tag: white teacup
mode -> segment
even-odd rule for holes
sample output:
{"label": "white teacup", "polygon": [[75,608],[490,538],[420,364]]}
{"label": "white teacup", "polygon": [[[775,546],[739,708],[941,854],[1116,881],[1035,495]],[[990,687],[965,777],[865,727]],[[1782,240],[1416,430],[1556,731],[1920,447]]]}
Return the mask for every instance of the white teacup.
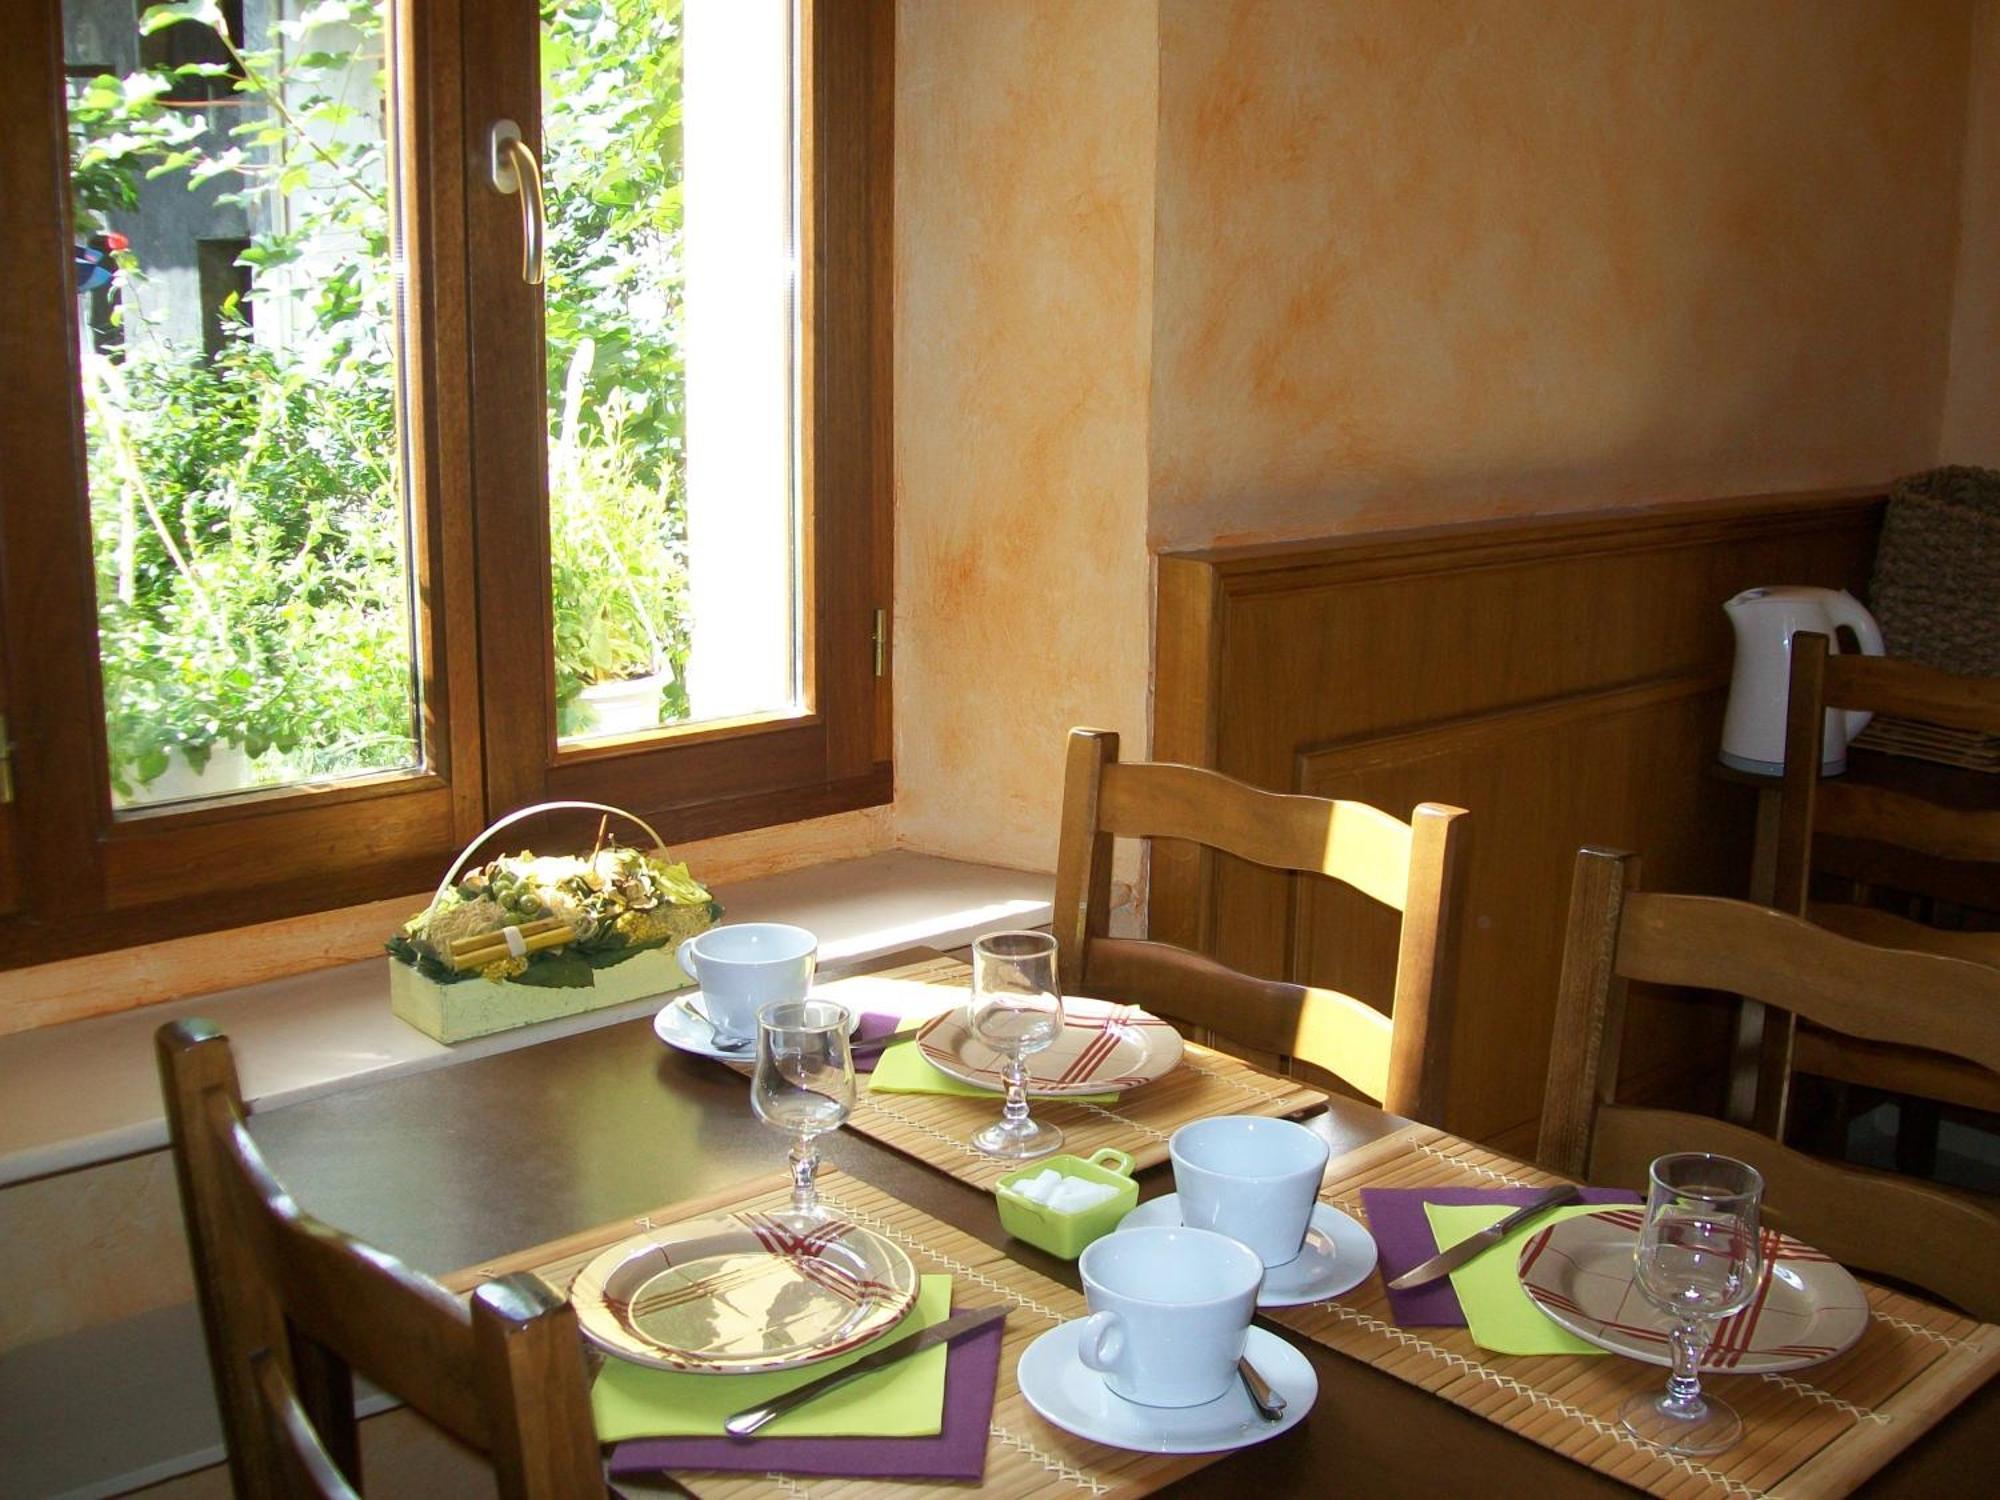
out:
{"label": "white teacup", "polygon": [[767,1003],[802,1001],[811,986],[816,966],[817,937],[803,928],[777,923],[743,923],[713,927],[679,944],[676,962],[701,988],[703,1007],[719,1039],[735,1041],[756,1035],[758,1011]]}
{"label": "white teacup", "polygon": [[1083,1364],[1103,1374],[1111,1392],[1139,1404],[1162,1407],[1189,1407],[1215,1400],[1233,1385],[1263,1275],[1262,1265],[1244,1245],[1221,1235],[1185,1227],[1155,1226],[1121,1231],[1096,1240],[1084,1252],[1078,1263],[1091,1313],[1080,1331],[1078,1351]]}
{"label": "white teacup", "polygon": [[1224,1234],[1248,1246],[1267,1268],[1287,1264],[1301,1253],[1329,1150],[1328,1142],[1303,1126],[1288,1121],[1252,1116],[1222,1116],[1194,1122],[1175,1131],[1169,1143],[1182,1224]]}

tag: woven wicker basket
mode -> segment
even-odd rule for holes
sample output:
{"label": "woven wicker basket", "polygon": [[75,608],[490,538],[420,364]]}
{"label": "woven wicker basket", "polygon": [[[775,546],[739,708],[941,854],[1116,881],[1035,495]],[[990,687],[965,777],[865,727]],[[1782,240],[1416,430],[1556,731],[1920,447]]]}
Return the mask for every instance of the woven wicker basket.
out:
{"label": "woven wicker basket", "polygon": [[[2000,677],[2000,470],[1948,466],[1902,480],[1891,491],[1870,588],[1870,605],[1882,628],[1888,653],[1960,675]],[[2000,737],[1878,715],[1856,741],[1857,746],[1987,772],[2000,772]]]}
{"label": "woven wicker basket", "polygon": [[1954,466],[1903,479],[1892,490],[1881,535],[1870,592],[1871,607],[1881,625],[1889,654],[1961,675],[2000,676],[2000,471]]}

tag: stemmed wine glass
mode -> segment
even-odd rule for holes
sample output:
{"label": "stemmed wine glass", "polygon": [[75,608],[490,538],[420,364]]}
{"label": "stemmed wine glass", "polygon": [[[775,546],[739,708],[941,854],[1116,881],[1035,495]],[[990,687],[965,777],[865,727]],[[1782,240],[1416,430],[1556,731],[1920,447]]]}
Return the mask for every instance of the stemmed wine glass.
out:
{"label": "stemmed wine glass", "polygon": [[1718,1321],[1750,1304],[1763,1270],[1759,1221],[1763,1179],[1753,1167],[1730,1158],[1699,1152],[1659,1156],[1650,1166],[1646,1217],[1635,1248],[1636,1284],[1648,1301],[1672,1319],[1673,1370],[1664,1395],[1633,1397],[1621,1410],[1622,1423],[1634,1436],[1676,1454],[1710,1454],[1729,1448],[1741,1436],[1742,1420],[1725,1402],[1701,1392],[1697,1369]]}
{"label": "stemmed wine glass", "polygon": [[1022,931],[988,934],[973,943],[973,975],[969,1022],[973,1034],[1003,1057],[1006,1098],[1002,1119],[972,1135],[972,1145],[990,1155],[1012,1159],[1034,1158],[1059,1149],[1064,1138],[1061,1128],[1030,1119],[1025,1080],[1025,1058],[1050,1046],[1062,1032],[1063,1012],[1056,967],[1057,941],[1048,934]]}
{"label": "stemmed wine glass", "polygon": [[819,1162],[815,1138],[839,1127],[852,1111],[857,1088],[848,1038],[849,1015],[842,1006],[824,1001],[776,1001],[759,1009],[757,1052],[751,1087],[751,1103],[760,1120],[795,1137],[790,1159],[794,1183],[790,1219],[801,1224],[822,1222],[827,1216],[816,1199],[815,1176]]}

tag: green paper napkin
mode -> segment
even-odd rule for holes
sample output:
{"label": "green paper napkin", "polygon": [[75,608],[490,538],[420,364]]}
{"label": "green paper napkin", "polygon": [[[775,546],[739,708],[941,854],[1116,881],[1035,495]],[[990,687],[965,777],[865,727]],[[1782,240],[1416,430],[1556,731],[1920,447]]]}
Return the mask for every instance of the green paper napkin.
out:
{"label": "green paper napkin", "polygon": [[[1521,1355],[1608,1353],[1572,1334],[1550,1319],[1521,1288],[1516,1269],[1520,1248],[1529,1237],[1559,1220],[1600,1211],[1604,1205],[1585,1204],[1567,1207],[1542,1215],[1449,1275],[1475,1343],[1494,1353]],[[1426,1202],[1424,1207],[1440,1250],[1447,1249],[1512,1212],[1512,1205],[1445,1205]]]}
{"label": "green paper napkin", "polygon": [[[950,1313],[952,1277],[924,1274],[916,1304],[894,1329],[852,1353],[795,1370],[745,1375],[689,1374],[655,1369],[609,1357],[590,1393],[599,1441],[605,1444],[643,1437],[723,1436],[725,1418],[846,1366],[888,1342],[945,1319]],[[940,1345],[865,1376],[769,1423],[759,1435],[802,1437],[848,1436],[869,1437],[935,1436],[941,1431],[948,1347]]]}
{"label": "green paper napkin", "polygon": [[[998,1099],[1002,1097],[1000,1092],[956,1079],[938,1069],[924,1057],[916,1043],[912,1041],[887,1047],[880,1055],[870,1078],[870,1092],[929,1094]],[[1114,1091],[1099,1094],[1058,1096],[1069,1100],[1102,1104],[1116,1102],[1120,1095]],[[1041,1094],[1031,1090],[1031,1098],[1059,1097]]]}

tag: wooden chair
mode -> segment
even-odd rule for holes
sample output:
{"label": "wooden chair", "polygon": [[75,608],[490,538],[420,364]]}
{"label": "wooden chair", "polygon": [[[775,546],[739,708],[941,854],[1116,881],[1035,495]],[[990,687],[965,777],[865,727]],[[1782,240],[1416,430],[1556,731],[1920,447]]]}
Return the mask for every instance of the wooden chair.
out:
{"label": "wooden chair", "polygon": [[[1952,727],[2000,733],[2000,679],[1957,677],[1906,660],[1831,652],[1824,635],[1802,631],[1792,640],[1785,765],[1777,835],[1773,905],[1870,944],[1948,954],[2000,966],[2000,933],[1942,930],[1871,906],[1814,900],[1810,894],[1814,837],[1845,837],[1905,849],[1930,859],[1992,863],[2000,872],[2000,810],[1978,811],[1944,807],[1908,792],[1820,776],[1825,712],[1829,709],[1870,709]],[[2000,1080],[1934,1050],[1886,1047],[1795,1025],[1790,1017],[1769,1013],[1766,1019],[1759,1069],[1756,1123],[1776,1136],[1787,1124],[1793,1074],[1802,1073],[2000,1113]]]}
{"label": "wooden chair", "polygon": [[[1237,1045],[1324,1069],[1397,1114],[1434,1122],[1443,1119],[1455,946],[1453,921],[1465,825],[1463,809],[1420,803],[1408,823],[1364,803],[1262,791],[1211,770],[1172,764],[1120,764],[1116,733],[1076,728],[1069,741],[1053,922],[1065,992],[1130,1000],[1186,1025],[1201,1027]],[[1166,944],[1108,935],[1113,837],[1184,839],[1274,868],[1332,877],[1403,913],[1391,1014],[1338,991],[1246,976],[1206,956]]]}
{"label": "wooden chair", "polygon": [[394,1259],[301,1212],[270,1172],[250,1136],[228,1040],[205,1021],[181,1021],[160,1028],[156,1040],[169,1130],[235,1495],[244,1500],[304,1493],[338,1494],[311,1455],[320,1449],[349,1487],[361,1487],[352,1371],[358,1371],[448,1433],[490,1457],[503,1500],[567,1500],[606,1493],[589,1403],[583,1351],[573,1310],[539,1281],[525,1274],[485,1283],[466,1304]]}
{"label": "wooden chair", "polygon": [[1752,1129],[1694,1114],[1615,1103],[1627,983],[1632,980],[1744,994],[1843,1033],[1882,1042],[1942,1044],[1989,1071],[2000,1069],[2000,970],[1958,958],[1872,947],[1763,906],[1713,897],[1648,893],[1637,889],[1639,861],[1634,855],[1586,848],[1576,862],[1538,1159],[1549,1170],[1599,1183],[1644,1188],[1649,1161],[1668,1151],[1708,1151],[1747,1160],[1765,1176],[1769,1221],[1840,1260],[1928,1289],[1983,1319],[2000,1318],[2000,1215],[1984,1205],[1919,1182],[1808,1157]]}

